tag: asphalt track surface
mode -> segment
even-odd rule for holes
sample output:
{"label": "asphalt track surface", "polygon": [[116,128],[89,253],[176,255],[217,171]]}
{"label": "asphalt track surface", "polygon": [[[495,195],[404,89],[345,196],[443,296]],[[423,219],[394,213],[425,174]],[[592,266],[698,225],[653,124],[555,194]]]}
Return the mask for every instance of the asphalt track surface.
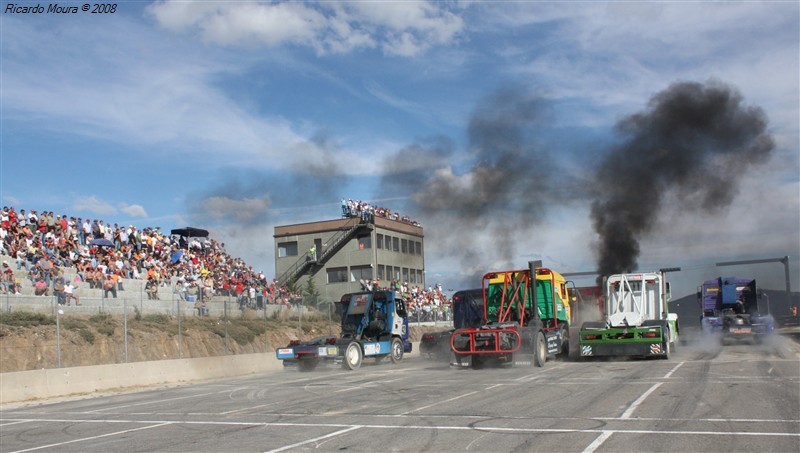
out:
{"label": "asphalt track surface", "polygon": [[548,361],[544,368],[531,367],[459,370],[415,356],[397,365],[365,363],[359,371],[330,370],[302,373],[294,369],[237,379],[32,405],[6,406],[0,412],[0,452],[35,451],[126,452],[143,451],[368,451],[495,452],[528,451],[627,452],[660,451],[689,452],[716,451],[800,452],[800,347],[788,338],[778,337],[764,345],[683,345],[667,360]]}

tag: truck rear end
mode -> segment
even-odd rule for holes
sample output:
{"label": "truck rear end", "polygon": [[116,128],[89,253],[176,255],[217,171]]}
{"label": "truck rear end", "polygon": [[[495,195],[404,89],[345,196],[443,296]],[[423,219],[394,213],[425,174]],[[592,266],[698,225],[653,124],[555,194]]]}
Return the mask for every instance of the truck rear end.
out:
{"label": "truck rear end", "polygon": [[631,356],[668,358],[671,349],[674,348],[678,332],[677,315],[668,313],[669,290],[662,275],[657,273],[614,274],[606,279],[604,303],[606,321],[596,322],[586,322],[582,325],[579,335],[580,355],[585,358],[607,356]]}
{"label": "truck rear end", "polygon": [[761,316],[758,306],[759,291],[754,279],[743,279],[732,277],[718,277],[720,278],[705,281],[700,287],[697,294],[702,314],[701,324],[702,332],[706,335],[718,336],[723,342],[740,341],[758,342],[762,340],[764,336],[772,333],[774,329],[774,322],[769,314]]}

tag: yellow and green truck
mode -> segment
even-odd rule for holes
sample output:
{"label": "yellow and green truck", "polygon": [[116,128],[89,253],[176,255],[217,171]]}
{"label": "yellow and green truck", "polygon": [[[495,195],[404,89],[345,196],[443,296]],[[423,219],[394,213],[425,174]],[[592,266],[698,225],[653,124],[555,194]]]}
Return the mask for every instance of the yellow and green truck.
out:
{"label": "yellow and green truck", "polygon": [[529,262],[529,269],[491,272],[483,276],[483,312],[474,314],[477,319],[466,322],[470,326],[454,330],[450,339],[453,356],[450,364],[457,367],[479,367],[490,364],[499,365],[529,365],[544,366],[547,359],[559,356],[569,356],[569,330],[571,319],[567,282],[561,274],[553,270],[541,267],[540,262]]}

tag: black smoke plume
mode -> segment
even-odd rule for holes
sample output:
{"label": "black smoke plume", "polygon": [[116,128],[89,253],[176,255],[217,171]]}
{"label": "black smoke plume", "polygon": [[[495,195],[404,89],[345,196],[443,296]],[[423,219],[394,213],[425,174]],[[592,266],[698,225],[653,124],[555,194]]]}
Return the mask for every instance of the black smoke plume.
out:
{"label": "black smoke plume", "polygon": [[729,206],[736,194],[740,177],[754,166],[767,160],[774,146],[773,139],[767,131],[768,120],[761,108],[744,105],[741,94],[734,88],[719,82],[700,83],[682,82],[672,85],[652,98],[644,111],[625,118],[617,124],[617,131],[624,140],[608,154],[598,170],[596,181],[597,196],[592,205],[591,214],[595,230],[599,237],[598,270],[604,275],[636,270],[640,250],[640,240],[652,231],[659,217],[666,194],[674,194],[682,203],[681,209],[694,210],[701,208],[710,212],[718,212]]}
{"label": "black smoke plume", "polygon": [[[386,162],[387,173],[382,182],[385,194],[412,192],[413,209],[431,228],[426,230],[429,241],[456,255],[461,262],[454,262],[453,266],[465,270],[471,262],[485,272],[489,259],[503,259],[510,265],[524,266],[524,262],[512,262],[515,254],[531,254],[532,250],[519,250],[519,243],[530,238],[533,227],[542,221],[551,160],[546,150],[537,144],[537,137],[547,118],[548,106],[541,98],[518,86],[508,86],[489,95],[473,110],[468,123],[468,149],[466,153],[455,153],[453,143],[446,139],[438,138],[407,147]],[[476,240],[480,234],[490,234],[492,238],[491,256],[484,255]],[[403,163],[424,162],[427,166],[403,169]]]}

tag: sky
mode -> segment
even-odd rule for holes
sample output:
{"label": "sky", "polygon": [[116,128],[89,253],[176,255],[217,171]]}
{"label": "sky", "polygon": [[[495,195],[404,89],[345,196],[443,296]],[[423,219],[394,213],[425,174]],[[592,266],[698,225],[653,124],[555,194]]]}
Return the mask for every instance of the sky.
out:
{"label": "sky", "polygon": [[764,288],[785,289],[783,265],[776,263],[720,268],[716,262],[789,256],[793,290],[800,289],[800,10],[798,2],[517,2],[336,1],[314,2],[117,1],[114,13],[25,13],[13,8],[37,2],[3,2],[0,19],[0,195],[3,205],[167,230],[187,226],[207,228],[230,252],[269,276],[274,275],[274,226],[339,218],[342,197],[386,207],[421,223],[425,233],[425,280],[453,290],[479,286],[484,272],[525,268],[534,258],[560,272],[647,270],[681,266],[682,271],[670,275],[675,296],[693,293],[701,281],[723,275],[757,278]]}

